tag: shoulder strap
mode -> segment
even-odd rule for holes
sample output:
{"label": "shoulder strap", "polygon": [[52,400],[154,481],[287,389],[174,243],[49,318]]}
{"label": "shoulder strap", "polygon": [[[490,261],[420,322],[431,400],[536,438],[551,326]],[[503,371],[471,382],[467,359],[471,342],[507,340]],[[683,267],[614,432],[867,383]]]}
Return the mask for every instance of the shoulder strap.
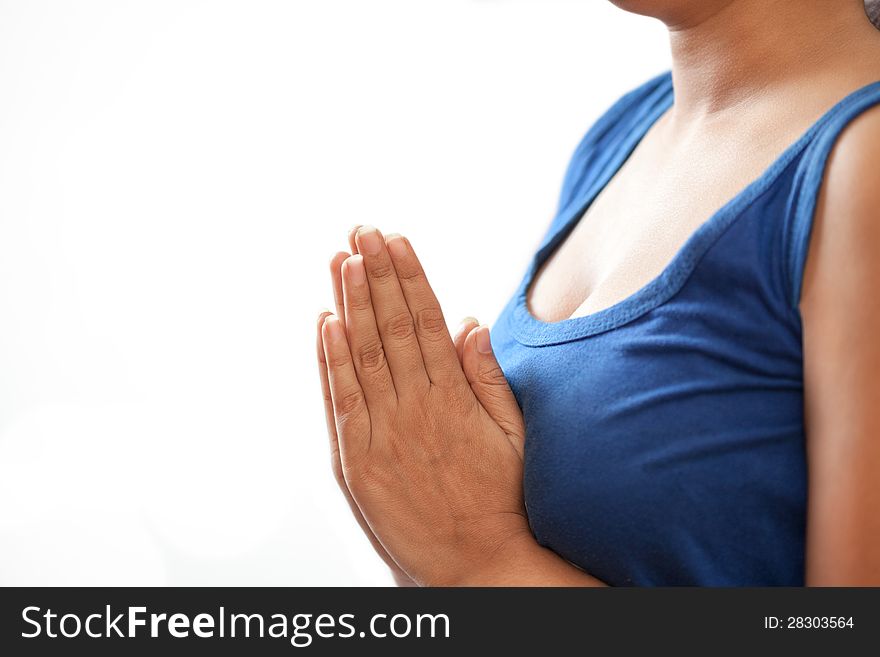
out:
{"label": "shoulder strap", "polygon": [[829,157],[840,135],[850,123],[863,113],[880,103],[880,80],[852,93],[826,114],[801,159],[795,174],[793,204],[786,217],[784,229],[784,262],[790,302],[794,309],[799,306],[804,272],[817,202]]}
{"label": "shoulder strap", "polygon": [[666,94],[671,92],[671,75],[668,71],[653,78],[622,96],[592,125],[576,147],[567,165],[558,202],[557,214],[578,196],[583,187],[585,177],[589,174],[595,159],[604,155],[610,150],[607,146],[623,132],[628,132],[645,117]]}

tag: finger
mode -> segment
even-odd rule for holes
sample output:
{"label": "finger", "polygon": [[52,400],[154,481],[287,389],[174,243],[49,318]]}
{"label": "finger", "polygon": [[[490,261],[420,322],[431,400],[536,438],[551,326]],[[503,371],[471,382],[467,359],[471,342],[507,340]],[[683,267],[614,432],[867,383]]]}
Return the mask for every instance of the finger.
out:
{"label": "finger", "polygon": [[342,324],[336,316],[329,316],[323,321],[322,336],[330,390],[341,461],[344,470],[345,463],[356,460],[368,451],[371,439],[370,420],[364,394],[358,381]]}
{"label": "finger", "polygon": [[357,224],[351,228],[348,233],[348,240],[350,248],[352,254],[358,254],[358,247],[356,241],[356,235],[361,226],[360,224]]}
{"label": "finger", "polygon": [[344,479],[339,450],[338,437],[335,419],[323,339],[323,325],[326,318],[334,315],[329,311],[323,311],[319,316],[317,330],[317,353],[319,364],[319,370],[325,409],[325,416],[330,443],[331,465],[334,476],[338,484],[348,492],[347,486]]}
{"label": "finger", "polygon": [[489,328],[484,325],[474,329],[467,335],[463,349],[463,369],[475,395],[489,415],[504,431],[519,455],[523,455],[524,436],[525,434],[521,410],[495,357],[492,349]]}
{"label": "finger", "polygon": [[317,354],[320,378],[323,396],[325,412],[325,418],[331,443],[331,462],[335,475],[337,471],[338,451],[338,440],[336,431],[334,415],[323,343],[322,329],[324,321],[327,317],[333,314],[329,311],[322,311],[319,316],[317,326]]}
{"label": "finger", "polygon": [[343,322],[343,326],[345,326],[344,308],[343,297],[341,271],[342,264],[349,255],[347,252],[337,252],[330,261],[330,269],[336,312],[337,317]]}
{"label": "finger", "polygon": [[429,383],[415,331],[414,321],[403,295],[396,272],[381,234],[374,227],[364,226],[358,230],[356,238],[359,252],[363,257],[376,322],[398,396]]}
{"label": "finger", "polygon": [[317,329],[317,351],[319,370],[324,401],[328,435],[330,439],[331,465],[334,478],[343,494],[354,517],[376,551],[387,565],[396,572],[399,568],[378,540],[366,521],[360,509],[353,498],[344,477],[339,450],[337,431],[335,421],[326,360],[324,351],[322,329],[324,320],[333,314],[329,311],[323,311],[319,314]]}
{"label": "finger", "polygon": [[390,409],[396,405],[397,396],[383,343],[378,330],[362,255],[356,254],[346,259],[342,266],[342,281],[345,313],[347,318],[346,333],[357,375],[369,406],[374,409]]}
{"label": "finger", "polygon": [[453,341],[459,361],[461,362],[463,357],[463,349],[465,340],[470,331],[480,325],[477,319],[473,317],[465,317],[460,323],[453,337]]}
{"label": "finger", "polygon": [[463,384],[464,380],[461,371],[461,365],[447,327],[441,308],[418,259],[408,240],[400,235],[390,236],[387,246],[407,304],[415,325],[416,334],[427,374],[432,383],[438,385]]}

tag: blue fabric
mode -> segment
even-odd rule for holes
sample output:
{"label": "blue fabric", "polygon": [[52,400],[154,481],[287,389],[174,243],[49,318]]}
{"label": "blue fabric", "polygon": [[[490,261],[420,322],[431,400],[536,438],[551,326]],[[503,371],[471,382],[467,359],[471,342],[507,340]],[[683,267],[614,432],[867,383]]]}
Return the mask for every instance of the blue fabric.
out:
{"label": "blue fabric", "polygon": [[606,583],[614,585],[803,585],[807,486],[803,410],[803,352],[798,300],[814,210],[827,158],[837,136],[852,119],[880,101],[880,81],[855,92],[833,107],[759,177],[699,227],[657,279],[613,307],[582,317],[551,323],[536,320],[527,309],[526,294],[535,272],[568,233],[653,124],[673,103],[672,79],[667,72],[623,97],[591,128],[576,149],[564,177],[557,215],[518,288],[491,333],[496,354],[524,413],[526,428],[524,490],[530,524],[539,542]]}

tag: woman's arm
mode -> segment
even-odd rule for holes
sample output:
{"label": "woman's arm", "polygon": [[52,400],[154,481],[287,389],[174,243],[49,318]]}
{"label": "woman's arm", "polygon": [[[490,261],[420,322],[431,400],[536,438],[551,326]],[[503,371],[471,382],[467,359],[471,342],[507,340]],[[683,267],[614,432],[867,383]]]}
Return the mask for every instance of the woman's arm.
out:
{"label": "woman's arm", "polygon": [[815,217],[800,306],[803,319],[806,415],[809,481],[806,575],[807,585],[880,585],[880,177],[880,108],[874,108],[855,120],[842,134],[829,161]]}
{"label": "woman's arm", "polygon": [[605,587],[604,583],[584,572],[563,559],[552,551],[539,545],[530,533],[511,538],[508,545],[497,554],[493,562],[476,571],[463,573],[457,578],[454,573],[447,581],[438,584],[456,586],[525,586],[548,587]]}
{"label": "woman's arm", "polygon": [[487,327],[475,327],[455,344],[450,337],[439,306],[408,240],[398,236],[385,239],[374,229],[360,229],[355,242],[357,252],[341,266],[342,313],[324,317],[320,329],[327,382],[340,463],[341,483],[375,542],[410,579],[422,585],[601,585],[598,581],[537,544],[528,527],[522,496],[522,456],[524,433],[522,414],[493,355]]}

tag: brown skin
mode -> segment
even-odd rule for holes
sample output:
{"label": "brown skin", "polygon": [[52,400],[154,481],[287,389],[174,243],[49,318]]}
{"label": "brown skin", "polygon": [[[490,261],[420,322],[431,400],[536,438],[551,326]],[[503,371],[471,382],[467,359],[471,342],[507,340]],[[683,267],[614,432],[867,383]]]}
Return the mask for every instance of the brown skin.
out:
{"label": "brown skin", "polygon": [[839,141],[832,155],[816,214],[801,303],[804,330],[805,390],[810,494],[808,511],[807,580],[810,584],[843,586],[880,585],[880,376],[880,295],[880,188],[875,179],[880,166],[880,110],[875,109],[856,119]]}
{"label": "brown skin", "polygon": [[[375,228],[359,228],[355,242],[357,253],[343,261],[340,276],[345,327],[337,316],[323,314],[321,341],[338,448],[335,452],[343,488],[357,508],[356,514],[386,562],[391,555],[395,579],[429,585],[545,583],[590,585],[599,583],[536,543],[529,530],[522,498],[522,454],[524,438],[523,416],[491,351],[485,326],[459,333],[457,344],[450,337],[440,307],[410,243],[401,236],[389,236],[387,242]],[[538,566],[538,580],[528,570]]]}
{"label": "brown skin", "polygon": [[[400,584],[558,585],[599,586],[603,584],[537,544],[527,527],[522,499],[523,420],[488,344],[488,329],[469,319],[452,338],[410,243],[399,235],[382,238],[375,229],[355,228],[349,237],[351,253],[338,253],[330,266],[338,308],[319,318],[318,346],[336,477],[362,527]],[[880,34],[866,21],[860,0],[618,0],[620,7],[660,18],[669,26],[677,104],[649,133],[589,212],[590,222],[580,222],[541,271],[528,298],[533,314],[552,321],[611,305],[657,274],[698,224],[753,178],[827,109],[850,91],[880,78]],[[880,185],[870,184],[880,167],[880,107],[867,112],[844,131],[829,160],[816,214],[800,307],[803,320],[809,489],[806,581],[810,585],[880,585],[880,357],[880,303],[876,302],[880,271]],[[628,234],[608,230],[618,216],[627,216]],[[627,205],[635,189],[642,202]]]}

